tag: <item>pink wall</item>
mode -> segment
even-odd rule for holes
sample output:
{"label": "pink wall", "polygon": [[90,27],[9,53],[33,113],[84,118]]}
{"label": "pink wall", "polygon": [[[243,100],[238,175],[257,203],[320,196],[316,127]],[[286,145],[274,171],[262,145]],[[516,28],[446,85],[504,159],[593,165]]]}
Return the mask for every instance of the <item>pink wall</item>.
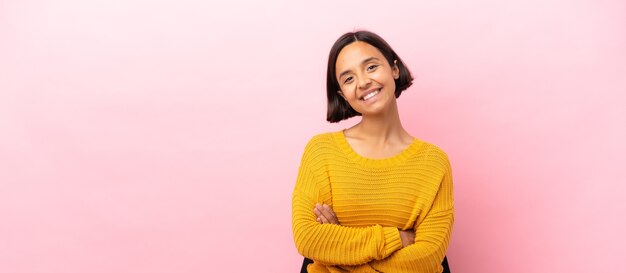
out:
{"label": "pink wall", "polygon": [[0,273],[103,272],[297,272],[301,261],[292,242],[290,220],[291,193],[304,144],[315,133],[347,127],[356,121],[331,126],[325,123],[324,78],[327,51],[339,35],[356,27],[373,30],[388,40],[417,76],[414,86],[399,99],[405,126],[417,137],[436,143],[449,153],[454,168],[457,218],[449,253],[453,272],[621,272],[625,250],[626,206],[620,199],[626,194],[623,171],[626,151],[626,4],[622,1],[577,0],[506,1],[404,1],[386,4],[380,1],[89,1],[67,0],[45,1],[0,1]]}

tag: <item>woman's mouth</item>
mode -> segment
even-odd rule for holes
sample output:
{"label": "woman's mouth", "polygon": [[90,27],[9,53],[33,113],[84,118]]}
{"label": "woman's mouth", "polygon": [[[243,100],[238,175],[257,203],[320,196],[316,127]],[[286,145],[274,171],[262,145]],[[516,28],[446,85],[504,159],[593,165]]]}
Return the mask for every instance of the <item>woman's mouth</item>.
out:
{"label": "woman's mouth", "polygon": [[380,89],[375,89],[377,90],[374,90],[368,93],[364,96],[361,99],[361,100],[366,101],[375,96],[379,93],[380,93]]}

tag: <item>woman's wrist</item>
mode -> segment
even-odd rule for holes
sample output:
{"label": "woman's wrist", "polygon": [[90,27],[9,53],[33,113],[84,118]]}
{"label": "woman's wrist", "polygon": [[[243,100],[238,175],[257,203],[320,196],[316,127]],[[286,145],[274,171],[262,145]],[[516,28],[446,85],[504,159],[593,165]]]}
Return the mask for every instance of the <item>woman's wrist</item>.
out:
{"label": "woman's wrist", "polygon": [[398,229],[402,243],[402,247],[405,247],[410,245],[414,243],[415,239],[415,231],[413,230],[402,230]]}

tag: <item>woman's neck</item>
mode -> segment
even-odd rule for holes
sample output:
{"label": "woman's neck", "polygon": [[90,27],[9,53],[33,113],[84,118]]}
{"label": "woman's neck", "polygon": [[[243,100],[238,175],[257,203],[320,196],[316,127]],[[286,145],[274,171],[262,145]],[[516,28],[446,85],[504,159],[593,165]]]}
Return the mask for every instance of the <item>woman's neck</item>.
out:
{"label": "woman's neck", "polygon": [[409,142],[413,139],[403,127],[401,123],[397,107],[391,107],[389,110],[378,115],[363,115],[361,122],[349,129],[349,136],[358,139],[374,144],[384,145],[391,143],[404,143]]}

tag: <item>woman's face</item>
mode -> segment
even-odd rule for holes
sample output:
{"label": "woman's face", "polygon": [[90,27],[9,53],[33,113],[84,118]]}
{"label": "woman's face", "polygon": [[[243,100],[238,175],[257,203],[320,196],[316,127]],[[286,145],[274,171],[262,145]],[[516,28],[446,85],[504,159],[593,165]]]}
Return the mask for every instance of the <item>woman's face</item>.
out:
{"label": "woman's face", "polygon": [[353,109],[365,116],[381,113],[390,105],[395,102],[395,81],[399,76],[399,69],[395,63],[391,66],[379,50],[370,44],[361,41],[357,41],[344,47],[339,53],[336,64],[336,76],[341,90],[338,91],[347,101]]}

